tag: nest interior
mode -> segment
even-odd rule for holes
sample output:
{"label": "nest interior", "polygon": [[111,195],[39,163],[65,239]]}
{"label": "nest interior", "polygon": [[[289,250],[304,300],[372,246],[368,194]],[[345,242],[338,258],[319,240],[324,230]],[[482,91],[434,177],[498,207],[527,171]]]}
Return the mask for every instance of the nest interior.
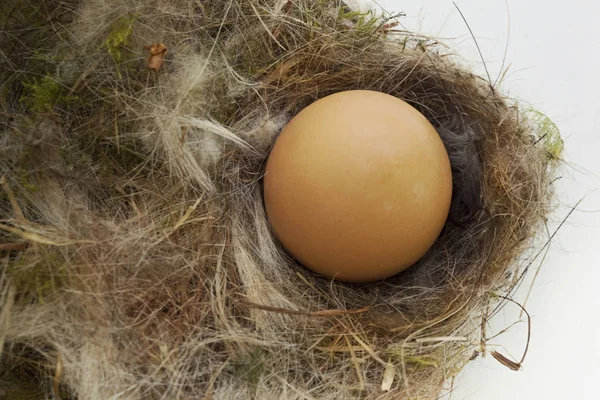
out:
{"label": "nest interior", "polygon": [[[528,250],[550,207],[552,168],[557,157],[557,138],[539,133],[517,106],[451,56],[435,40],[398,29],[394,18],[355,11],[336,0],[208,0],[49,0],[42,2],[16,0],[0,5],[0,81],[0,267],[0,371],[11,384],[3,389],[5,394],[87,399],[125,398],[130,399],[258,399],[435,398],[466,363],[485,348],[485,318],[503,293],[509,293],[522,276],[518,257]],[[266,158],[279,131],[301,108],[326,95],[349,89],[379,90],[405,100],[421,111],[438,130],[451,159],[454,185],[451,212],[441,237],[423,259],[404,273],[377,283],[359,286],[333,282],[313,274],[290,259],[274,239],[264,212],[261,184]],[[161,43],[167,49],[150,60],[151,46]]]}

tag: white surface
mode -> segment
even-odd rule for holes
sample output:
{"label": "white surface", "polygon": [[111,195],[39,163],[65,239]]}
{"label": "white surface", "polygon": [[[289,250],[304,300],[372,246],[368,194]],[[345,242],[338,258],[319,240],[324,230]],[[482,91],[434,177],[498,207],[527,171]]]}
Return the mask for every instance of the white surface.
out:
{"label": "white surface", "polygon": [[[468,365],[456,380],[451,400],[475,400],[600,399],[600,301],[600,266],[598,262],[600,251],[600,187],[600,135],[597,131],[600,127],[600,3],[590,0],[574,0],[567,2],[536,0],[463,0],[457,2],[478,41],[493,81],[500,72],[507,42],[506,65],[510,67],[501,89],[511,96],[531,104],[549,116],[559,127],[565,140],[564,158],[568,161],[561,174],[563,178],[558,182],[559,196],[564,204],[553,217],[554,228],[580,198],[586,198],[556,237],[535,285],[527,307],[532,316],[532,334],[529,352],[522,371],[512,372],[492,358],[480,359]],[[482,63],[467,27],[450,0],[424,0],[416,1],[376,0],[387,12],[404,11],[408,15],[399,20],[410,30],[443,38],[452,45],[453,50],[483,74]],[[504,354],[513,354],[518,360],[521,356],[527,334],[526,323],[521,323],[505,334],[493,340]],[[498,316],[491,326],[500,329],[518,319],[518,310],[507,310]],[[526,284],[515,299],[522,301],[528,288]]]}

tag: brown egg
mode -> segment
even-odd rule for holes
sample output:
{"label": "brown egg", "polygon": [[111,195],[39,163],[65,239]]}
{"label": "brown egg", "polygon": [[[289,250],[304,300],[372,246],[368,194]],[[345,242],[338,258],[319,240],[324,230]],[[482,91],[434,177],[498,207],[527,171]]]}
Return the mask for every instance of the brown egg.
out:
{"label": "brown egg", "polygon": [[451,170],[448,155],[436,130],[421,113],[404,101],[383,93],[372,91],[346,91],[327,96],[306,107],[287,124],[276,141],[267,163],[264,184],[264,196],[267,214],[274,232],[285,249],[304,266],[326,277],[349,282],[371,282],[389,277],[406,269],[422,257],[438,237],[448,216],[452,189]]}

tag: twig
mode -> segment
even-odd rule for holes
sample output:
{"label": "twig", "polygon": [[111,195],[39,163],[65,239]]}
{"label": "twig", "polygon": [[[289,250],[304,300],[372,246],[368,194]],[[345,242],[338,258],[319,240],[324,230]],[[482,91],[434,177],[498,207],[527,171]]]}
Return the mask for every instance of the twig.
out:
{"label": "twig", "polygon": [[21,251],[26,249],[27,245],[27,244],[23,242],[18,242],[20,243],[0,243],[0,251]]}
{"label": "twig", "polygon": [[481,329],[481,337],[480,344],[482,356],[484,358],[486,358],[487,353],[487,349],[486,328],[488,319],[489,311],[489,298],[487,302],[486,301],[485,312],[483,316],[482,314]]}
{"label": "twig", "polygon": [[516,362],[509,359],[495,350],[491,352],[492,356],[498,361],[507,367],[514,371],[520,370],[525,359],[527,354],[530,342],[531,334],[531,319],[530,315],[524,307],[520,304],[514,300],[508,297],[502,296],[498,296],[515,304],[520,307],[523,312],[527,315],[528,327],[527,341],[523,355],[520,361]]}

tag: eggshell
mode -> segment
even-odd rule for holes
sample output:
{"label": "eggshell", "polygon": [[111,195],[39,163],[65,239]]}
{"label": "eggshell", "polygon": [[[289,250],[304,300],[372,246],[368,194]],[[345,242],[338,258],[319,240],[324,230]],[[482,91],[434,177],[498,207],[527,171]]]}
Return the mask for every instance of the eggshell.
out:
{"label": "eggshell", "polygon": [[448,216],[452,190],[452,182],[450,162],[442,141],[434,128],[422,114],[406,102],[384,93],[363,90],[340,92],[323,98],[306,107],[287,124],[277,139],[268,159],[264,181],[264,197],[267,215],[274,232],[284,248],[301,264],[326,277],[349,282],[370,282],[386,278],[401,272],[419,260],[437,239]]}

